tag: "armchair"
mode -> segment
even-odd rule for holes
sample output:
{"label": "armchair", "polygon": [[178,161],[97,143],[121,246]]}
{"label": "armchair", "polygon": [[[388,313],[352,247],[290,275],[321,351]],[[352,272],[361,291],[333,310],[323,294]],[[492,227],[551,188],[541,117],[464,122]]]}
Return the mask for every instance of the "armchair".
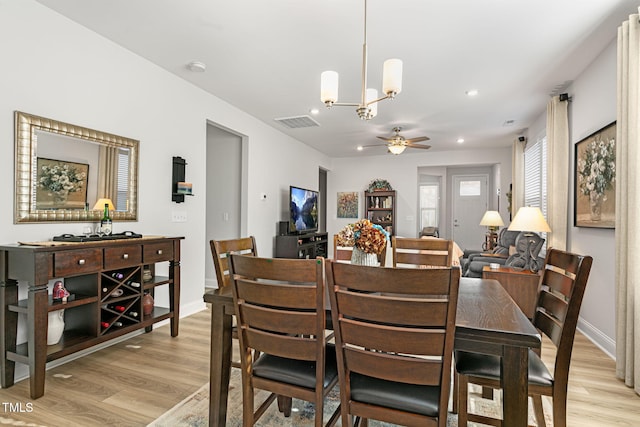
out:
{"label": "armchair", "polygon": [[[511,246],[515,246],[516,237],[520,234],[520,231],[512,231],[504,228],[499,232],[497,246],[490,252],[484,252],[477,250],[470,251],[466,250],[461,264],[463,276],[470,277],[481,277],[482,267],[491,263],[498,263],[504,265],[509,255],[509,250]],[[475,260],[483,263],[479,267],[480,274],[468,276],[469,269],[471,264]]]}

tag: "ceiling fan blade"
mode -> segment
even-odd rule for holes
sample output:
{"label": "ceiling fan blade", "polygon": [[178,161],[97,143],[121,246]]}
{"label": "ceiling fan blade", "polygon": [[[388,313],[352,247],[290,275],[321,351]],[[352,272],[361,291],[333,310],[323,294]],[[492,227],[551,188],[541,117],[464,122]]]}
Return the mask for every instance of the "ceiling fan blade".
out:
{"label": "ceiling fan blade", "polygon": [[412,144],[407,144],[407,147],[411,148],[428,149],[432,147],[430,145]]}
{"label": "ceiling fan blade", "polygon": [[362,145],[363,148],[376,147],[386,147],[389,145],[387,144],[371,144],[369,145]]}
{"label": "ceiling fan blade", "polygon": [[430,138],[425,136],[421,137],[419,137],[407,139],[406,140],[407,143],[412,143],[424,141],[430,140]]}
{"label": "ceiling fan blade", "polygon": [[392,138],[385,137],[379,136],[376,137],[378,138],[385,141],[390,142],[394,139]]}

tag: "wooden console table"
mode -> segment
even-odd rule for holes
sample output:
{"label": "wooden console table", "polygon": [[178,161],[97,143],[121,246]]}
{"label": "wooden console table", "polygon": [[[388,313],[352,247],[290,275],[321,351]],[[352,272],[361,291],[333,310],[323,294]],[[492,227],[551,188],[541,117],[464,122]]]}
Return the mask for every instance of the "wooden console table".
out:
{"label": "wooden console table", "polygon": [[533,318],[537,301],[539,281],[540,277],[539,273],[535,273],[528,270],[519,270],[509,267],[501,266],[496,269],[492,269],[488,266],[483,266],[482,278],[487,279],[494,279],[501,283],[501,284],[523,312],[529,319]]}
{"label": "wooden console table", "polygon": [[[0,342],[2,357],[0,363],[2,389],[14,384],[15,362],[28,364],[30,376],[30,396],[34,399],[41,397],[44,393],[46,363],[142,328],[149,332],[153,324],[170,318],[172,337],[178,336],[180,287],[180,241],[184,237],[142,237],[142,238],[76,243],[29,245],[12,244],[0,246],[0,329],[4,335]],[[65,309],[65,327],[61,340],[56,344],[47,346],[48,313]],[[160,285],[168,288],[169,308],[155,306],[151,315],[143,315],[143,297],[146,292],[152,294]],[[54,302],[48,292],[49,280],[61,280],[73,297],[66,303]],[[18,313],[26,314],[27,343],[17,344]],[[155,263],[169,262],[169,277],[155,276]],[[18,300],[18,290],[23,284],[27,289],[27,299]],[[148,282],[143,281],[143,269],[150,269],[154,277]]]}

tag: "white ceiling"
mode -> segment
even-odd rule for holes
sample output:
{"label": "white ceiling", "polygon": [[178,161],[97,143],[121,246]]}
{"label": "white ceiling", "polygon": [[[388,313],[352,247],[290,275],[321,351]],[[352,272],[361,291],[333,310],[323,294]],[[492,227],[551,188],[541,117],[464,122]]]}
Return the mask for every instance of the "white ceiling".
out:
{"label": "white ceiling", "polygon": [[[631,13],[637,13],[638,0],[372,0],[368,1],[368,86],[381,89],[382,62],[389,58],[400,58],[404,61],[403,90],[394,100],[380,102],[376,119],[361,122],[352,106],[326,109],[319,100],[320,72],[331,69],[340,72],[340,102],[356,102],[360,99],[364,1],[355,0],[37,0],[43,4],[209,92],[257,118],[332,157],[360,156],[385,153],[384,147],[355,151],[355,146],[379,143],[375,136],[390,136],[392,127],[402,125],[404,137],[430,136],[431,151],[507,146],[544,112],[550,94],[561,93],[616,36],[617,28]],[[321,111],[313,117],[321,126],[290,130],[273,119],[305,115],[314,107]],[[208,67],[204,73],[190,72],[185,65],[192,61],[201,61]],[[464,92],[473,88],[479,90],[479,96],[470,99]],[[403,155],[426,152],[408,149]],[[466,140],[462,145],[455,142],[460,136]]]}

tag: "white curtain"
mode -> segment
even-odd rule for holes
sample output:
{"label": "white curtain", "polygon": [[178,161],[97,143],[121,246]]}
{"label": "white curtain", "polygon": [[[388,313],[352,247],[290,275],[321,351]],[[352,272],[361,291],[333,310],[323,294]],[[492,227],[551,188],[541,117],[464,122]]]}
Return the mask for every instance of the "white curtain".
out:
{"label": "white curtain", "polygon": [[97,198],[109,198],[115,205],[117,202],[117,192],[118,170],[118,148],[102,145],[101,144],[99,152],[98,179],[98,191]]}
{"label": "white curtain", "polygon": [[616,248],[616,281],[617,303],[616,326],[616,375],[640,394],[640,263],[637,258],[640,251],[640,219],[637,214],[640,210],[640,175],[638,169],[640,162],[639,144],[640,126],[639,120],[640,36],[639,14],[634,14],[618,28],[617,126],[616,145],[616,228],[615,232]]}
{"label": "white curtain", "polygon": [[547,104],[547,124],[546,128],[547,142],[547,220],[552,232],[547,234],[547,246],[555,249],[566,250],[570,175],[569,174],[569,141],[568,118],[568,101],[560,101],[558,96],[554,96]]}
{"label": "white curtain", "polygon": [[512,190],[511,217],[513,218],[520,207],[524,207],[524,150],[526,145],[526,141],[520,141],[517,139],[513,142],[512,151]]}

